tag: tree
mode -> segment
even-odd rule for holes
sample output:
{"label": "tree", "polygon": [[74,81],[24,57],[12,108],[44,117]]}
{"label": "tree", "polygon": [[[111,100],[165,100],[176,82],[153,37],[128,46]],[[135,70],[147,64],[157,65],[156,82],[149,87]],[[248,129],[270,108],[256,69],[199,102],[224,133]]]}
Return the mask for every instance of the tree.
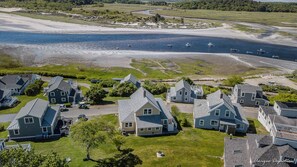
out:
{"label": "tree", "polygon": [[179,80],[185,80],[187,82],[191,85],[195,84],[194,83],[189,77],[183,77]]}
{"label": "tree", "polygon": [[242,77],[238,76],[232,76],[223,81],[223,84],[227,86],[232,86],[233,88],[236,84],[240,84],[243,83],[244,79]]}
{"label": "tree", "polygon": [[113,140],[113,142],[115,145],[118,151],[121,151],[121,147],[125,142],[125,138],[121,135],[118,135],[114,136],[112,140]]}
{"label": "tree", "polygon": [[73,140],[82,143],[86,149],[86,160],[91,160],[90,154],[90,150],[97,147],[101,144],[105,143],[106,139],[114,134],[115,129],[112,125],[101,117],[98,117],[98,118],[87,121],[81,121],[78,123],[72,126],[70,135]]}
{"label": "tree", "polygon": [[151,81],[146,80],[143,85],[143,87],[153,94],[155,95],[159,95],[163,93],[166,93],[168,88],[169,88],[169,85],[168,84],[160,83],[161,82],[156,83]]}
{"label": "tree", "polygon": [[41,92],[42,86],[44,83],[44,81],[40,80],[36,80],[36,81],[28,86],[25,90],[25,94],[28,96],[35,96]]}
{"label": "tree", "polygon": [[98,104],[103,101],[104,98],[106,97],[107,93],[102,87],[101,85],[97,84],[93,85],[92,85],[90,89],[90,91],[89,89],[86,93],[86,97],[90,100],[92,104]]}
{"label": "tree", "polygon": [[24,150],[24,149],[20,147],[18,148],[4,150],[0,152],[0,166],[11,167],[22,167],[26,166],[35,167],[68,167],[67,163],[65,159],[61,159],[58,154],[53,152],[49,154],[45,155],[37,154],[33,150],[29,151]]}
{"label": "tree", "polygon": [[119,84],[115,89],[114,89],[110,92],[110,96],[123,97],[128,97],[134,93],[137,89],[137,88],[134,84],[127,82]]}

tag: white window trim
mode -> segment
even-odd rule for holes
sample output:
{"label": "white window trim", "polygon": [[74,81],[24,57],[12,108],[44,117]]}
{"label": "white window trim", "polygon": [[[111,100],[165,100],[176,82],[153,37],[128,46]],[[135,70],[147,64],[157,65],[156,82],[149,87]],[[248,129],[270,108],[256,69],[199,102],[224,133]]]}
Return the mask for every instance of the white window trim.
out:
{"label": "white window trim", "polygon": [[[20,134],[19,129],[14,129],[13,131],[14,135],[21,135]],[[18,133],[18,134],[15,133],[16,130]]]}
{"label": "white window trim", "polygon": [[156,127],[155,130],[158,131],[160,130],[160,127]]}
{"label": "white window trim", "polygon": [[201,119],[199,121],[199,126],[204,126],[204,121],[205,120]]}
{"label": "white window trim", "polygon": [[[42,127],[42,132],[44,133],[48,132],[48,131],[47,127],[46,127]],[[44,132],[44,128],[47,130],[45,131]]]}
{"label": "white window trim", "polygon": [[[220,109],[215,109],[215,113],[214,111],[215,115],[214,113],[215,116],[220,116]],[[218,115],[216,115],[216,114],[218,110]]]}
{"label": "white window trim", "polygon": [[255,101],[256,97],[256,95],[254,94],[252,94],[251,99],[251,101]]}
{"label": "white window trim", "polygon": [[61,96],[65,96],[67,94],[65,92],[61,91],[60,94]]}
{"label": "white window trim", "polygon": [[56,103],[56,99],[55,98],[51,98],[51,103]]}
{"label": "white window trim", "polygon": [[[34,124],[34,118],[32,117],[24,117],[24,123],[27,124]],[[32,120],[32,122],[27,123],[26,120],[31,118]]]}
{"label": "white window trim", "polygon": [[[230,117],[231,113],[231,111],[229,110],[225,110],[225,117]],[[229,114],[229,116],[227,116],[227,111]]]}
{"label": "white window trim", "polygon": [[245,97],[245,93],[243,92],[241,92],[241,97]]}
{"label": "white window trim", "polygon": [[152,131],[152,128],[147,128],[147,131]]}
{"label": "white window trim", "polygon": [[55,96],[55,92],[50,92],[50,96]]}
{"label": "white window trim", "polygon": [[[210,120],[210,125],[213,126],[218,126],[219,123],[218,120]],[[217,123],[214,125],[212,125],[212,121],[215,121]]]}
{"label": "white window trim", "polygon": [[240,99],[240,104],[243,104],[244,103],[244,99]]}
{"label": "white window trim", "polygon": [[256,105],[260,105],[260,102],[258,101],[255,102]]}
{"label": "white window trim", "polygon": [[141,132],[145,130],[142,128],[139,129]]}
{"label": "white window trim", "polygon": [[68,100],[65,98],[61,98],[61,100],[62,102],[66,102]]}
{"label": "white window trim", "polygon": [[[152,115],[153,111],[152,108],[144,108],[143,111],[143,115],[148,115]],[[145,114],[145,109],[147,112],[147,114]],[[150,109],[150,112],[152,113],[148,114],[148,113]]]}
{"label": "white window trim", "polygon": [[185,94],[186,97],[188,94],[188,92],[186,90],[184,94]]}
{"label": "white window trim", "polygon": [[[125,124],[125,128],[128,128],[133,127],[133,123],[131,122],[126,122]],[[131,127],[130,125],[131,123]]]}

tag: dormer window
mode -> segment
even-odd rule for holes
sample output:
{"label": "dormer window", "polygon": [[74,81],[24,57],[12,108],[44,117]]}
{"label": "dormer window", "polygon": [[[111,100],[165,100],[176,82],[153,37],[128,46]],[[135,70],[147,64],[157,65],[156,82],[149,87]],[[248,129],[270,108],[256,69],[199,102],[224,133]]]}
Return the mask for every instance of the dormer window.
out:
{"label": "dormer window", "polygon": [[220,116],[220,109],[216,109],[215,112],[214,116],[215,115],[216,116]]}
{"label": "dormer window", "polygon": [[34,122],[34,121],[33,117],[25,117],[24,119],[24,123],[27,124],[33,124]]}
{"label": "dormer window", "polygon": [[151,115],[152,113],[152,109],[150,108],[146,108],[145,110],[144,108],[143,115]]}
{"label": "dormer window", "polygon": [[230,117],[230,112],[231,111],[227,110],[225,112],[225,117]]}
{"label": "dormer window", "polygon": [[244,91],[243,93],[242,91],[241,96],[244,97],[245,95]]}

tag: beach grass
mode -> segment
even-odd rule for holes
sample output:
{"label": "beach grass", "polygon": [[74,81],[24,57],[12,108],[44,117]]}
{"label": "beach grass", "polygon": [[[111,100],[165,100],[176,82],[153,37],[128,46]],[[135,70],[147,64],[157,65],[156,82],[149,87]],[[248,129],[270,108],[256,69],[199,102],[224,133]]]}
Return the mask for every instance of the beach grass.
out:
{"label": "beach grass", "polygon": [[263,29],[254,28],[250,26],[239,24],[235,24],[233,27],[234,29],[245,32],[249,33],[260,34],[265,33],[265,30]]}
{"label": "beach grass", "polygon": [[162,15],[174,16],[191,18],[208,19],[214,20],[229,21],[238,21],[243,22],[256,23],[268,25],[283,26],[297,27],[297,13],[292,13],[270,12],[255,12],[233,11],[228,11],[206,10],[189,10],[175,9],[172,9],[168,10],[161,10],[155,11],[153,12],[158,13]]}

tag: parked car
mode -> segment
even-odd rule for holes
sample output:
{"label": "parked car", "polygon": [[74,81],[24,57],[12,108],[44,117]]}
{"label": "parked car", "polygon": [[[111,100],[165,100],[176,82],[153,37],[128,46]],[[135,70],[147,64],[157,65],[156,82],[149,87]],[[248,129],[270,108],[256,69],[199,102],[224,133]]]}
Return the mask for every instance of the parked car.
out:
{"label": "parked car", "polygon": [[82,102],[80,102],[79,105],[79,109],[89,109],[88,105],[86,103]]}
{"label": "parked car", "polygon": [[79,122],[77,121],[82,120],[87,121],[88,119],[85,114],[80,114],[77,118],[76,122]]}
{"label": "parked car", "polygon": [[60,104],[59,107],[60,112],[67,111],[68,111],[68,110],[65,104]]}

